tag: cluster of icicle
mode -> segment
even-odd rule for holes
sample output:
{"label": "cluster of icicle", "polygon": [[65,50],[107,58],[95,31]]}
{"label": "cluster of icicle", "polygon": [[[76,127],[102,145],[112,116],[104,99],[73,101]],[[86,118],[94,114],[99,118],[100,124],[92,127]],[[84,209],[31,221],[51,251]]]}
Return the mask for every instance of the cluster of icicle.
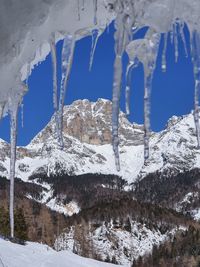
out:
{"label": "cluster of icicle", "polygon": [[[144,160],[148,160],[149,154],[150,122],[150,103],[152,82],[161,38],[164,38],[164,42],[162,58],[162,70],[166,71],[166,60],[167,42],[169,36],[174,44],[175,50],[175,60],[178,61],[178,36],[180,36],[184,45],[186,57],[188,54],[184,31],[185,22],[189,25],[188,19],[175,14],[177,3],[182,4],[181,8],[187,5],[187,0],[165,0],[165,9],[163,6],[163,1],[159,0],[155,1],[145,0],[106,0],[109,8],[116,13],[115,26],[115,53],[113,89],[112,122],[112,141],[117,171],[120,171],[119,147],[118,127],[119,129],[119,110],[123,71],[122,60],[125,51],[128,55],[129,61],[126,72],[126,110],[127,116],[130,112],[130,106],[129,102],[131,85],[131,73],[133,69],[137,67],[139,63],[143,63],[144,73]],[[62,132],[63,128],[63,112],[65,96],[73,59],[74,51],[76,40],[76,35],[69,34],[65,36],[62,49],[61,70],[62,76],[60,85],[58,84],[57,71],[56,34],[51,34],[50,43],[53,66],[53,103],[55,112],[56,130],[61,150],[64,145]],[[14,185],[16,150],[17,118],[18,107],[22,104],[22,118],[23,116],[23,106],[22,101],[23,95],[19,95],[15,96],[15,100],[10,102],[11,130],[11,150],[10,173],[10,215],[11,237],[14,237],[14,217],[13,215]],[[191,52],[194,68],[195,87],[194,116],[198,142],[200,148],[199,104],[200,80],[200,34],[195,27],[189,27],[191,35]],[[98,26],[98,0],[93,0],[94,12],[94,29],[91,33],[92,37],[92,45],[89,68],[91,69],[96,46],[99,37],[101,33]],[[134,40],[134,33],[146,24],[149,27],[143,39]],[[84,8],[85,0],[77,0],[77,19],[81,19],[80,13]],[[200,7],[197,0],[192,0],[194,7]],[[26,92],[26,85],[21,85],[25,88],[22,92]],[[162,11],[165,12],[165,18],[162,17]],[[147,15],[144,11],[149,8]],[[144,16],[146,16],[146,21],[144,20]],[[188,8],[184,8],[184,12]]]}
{"label": "cluster of icicle", "polygon": [[[76,35],[69,34],[65,36],[63,43],[61,59],[61,72],[62,74],[60,86],[58,84],[58,79],[57,74],[58,70],[56,46],[56,35],[54,32],[51,36],[49,41],[52,59],[53,73],[53,103],[55,114],[56,130],[59,146],[60,144],[60,149],[64,149],[64,144],[62,130],[63,132],[63,115],[64,103],[67,87],[68,82],[73,61],[73,58],[76,40]],[[24,93],[14,94],[14,99],[10,99],[9,107],[10,119],[10,130],[11,128],[10,137],[11,148],[10,157],[10,219],[10,230],[11,238],[15,237],[14,236],[14,181],[15,173],[16,151],[17,129],[17,118],[19,108],[21,105],[21,114],[22,128],[23,126],[23,95],[26,93],[28,85],[28,79],[27,77],[26,84],[22,83],[20,87],[24,87],[22,91],[19,87],[19,91]],[[92,45],[90,57],[89,69],[91,70],[93,62],[94,55],[97,43],[100,35],[102,31],[99,29],[95,29],[91,31],[92,41]],[[80,11],[85,9],[85,1],[77,0],[78,14],[78,18],[80,21]],[[94,12],[94,25],[97,25],[97,0],[93,0]],[[30,73],[30,67],[28,64],[28,73]],[[1,116],[4,114],[0,114]]]}
{"label": "cluster of icicle", "polygon": [[[62,131],[63,133],[63,111],[66,92],[68,82],[71,70],[72,65],[75,46],[76,39],[76,35],[72,35],[70,34],[65,37],[63,43],[61,59],[62,64],[61,69],[62,76],[61,79],[60,90],[58,90],[57,64],[56,42],[55,33],[51,37],[50,43],[52,59],[53,71],[53,102],[55,113],[56,130],[60,147],[62,150],[64,147],[63,136]],[[95,29],[91,31],[92,40],[92,44],[90,57],[89,70],[91,70],[93,62],[94,56],[95,51],[98,40],[102,30]],[[96,11],[97,13],[97,2],[98,1],[94,0],[94,24],[98,23],[97,22]]]}
{"label": "cluster of icicle", "polygon": [[119,149],[118,150],[119,142],[118,132],[119,124],[119,112],[120,98],[122,83],[122,72],[123,74],[122,58],[125,51],[126,51],[129,57],[129,61],[126,73],[126,112],[128,116],[130,112],[129,104],[131,81],[131,73],[132,69],[138,66],[139,62],[143,63],[144,71],[144,141],[144,159],[147,160],[149,156],[150,119],[150,99],[152,82],[160,40],[161,38],[161,34],[156,32],[153,28],[149,28],[144,39],[133,40],[134,33],[137,29],[134,13],[134,1],[125,1],[119,0],[115,2],[115,8],[117,15],[115,22],[115,26],[116,30],[115,35],[115,51],[116,55],[115,59],[114,68],[113,95],[112,118],[112,125],[113,147],[115,157],[116,167],[119,172],[120,168]]}
{"label": "cluster of icicle", "polygon": [[14,236],[14,185],[15,171],[16,153],[17,133],[17,125],[18,111],[21,104],[23,106],[22,102],[24,94],[27,92],[27,88],[26,84],[19,82],[18,85],[18,90],[13,93],[11,97],[9,99],[8,105],[8,109],[10,113],[10,200],[9,205],[10,205],[9,209],[10,215],[10,226],[11,234],[10,232],[12,239]]}
{"label": "cluster of icicle", "polygon": [[[122,83],[123,68],[122,63],[122,58],[125,51],[129,57],[129,61],[126,72],[126,86],[125,90],[126,94],[126,114],[129,115],[130,111],[130,103],[131,75],[132,70],[137,67],[139,63],[142,63],[144,71],[144,163],[149,159],[149,140],[151,132],[150,125],[150,112],[151,94],[152,82],[157,60],[157,57],[162,37],[164,42],[162,57],[162,71],[166,71],[167,65],[166,61],[167,43],[169,37],[174,45],[175,55],[175,61],[177,62],[179,55],[179,40],[182,39],[186,57],[188,56],[188,52],[184,30],[185,24],[184,19],[179,19],[176,16],[177,0],[171,0],[166,2],[167,8],[164,15],[160,14],[160,19],[161,29],[158,24],[157,27],[150,23],[147,31],[143,39],[138,39],[134,40],[134,34],[140,29],[141,29],[138,16],[140,13],[138,9],[139,4],[138,1],[126,0],[127,1],[117,0],[113,2],[113,7],[117,15],[115,21],[115,52],[116,54],[114,66],[113,96],[112,119],[112,124],[113,148],[115,156],[116,167],[119,172],[120,168],[119,149],[118,150],[119,142],[118,132],[119,124],[119,112],[120,98]],[[200,33],[194,28],[191,29],[191,53],[194,69],[195,88],[194,111],[194,118],[197,136],[198,146],[200,148],[200,135],[199,112],[200,75]],[[162,18],[165,24],[162,30]],[[156,12],[157,6],[155,4],[155,10],[150,10]],[[149,14],[145,14],[148,18]]]}

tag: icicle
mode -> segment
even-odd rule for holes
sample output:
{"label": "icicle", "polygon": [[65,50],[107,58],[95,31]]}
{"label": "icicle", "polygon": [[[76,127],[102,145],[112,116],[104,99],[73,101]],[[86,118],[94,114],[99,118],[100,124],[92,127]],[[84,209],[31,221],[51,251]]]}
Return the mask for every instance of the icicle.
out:
{"label": "icicle", "polygon": [[131,79],[131,75],[132,65],[130,62],[127,68],[126,75],[126,84],[127,82],[126,87],[125,95],[126,105],[126,116],[130,115],[130,93]]}
{"label": "icicle", "polygon": [[[121,91],[122,73],[122,57],[125,49],[127,45],[130,41],[129,38],[129,34],[131,31],[132,27],[129,16],[127,13],[125,13],[125,8],[123,0],[119,0],[117,3],[116,9],[117,13],[117,17],[115,20],[115,26],[116,30],[115,35],[115,53],[116,55],[114,65],[114,74],[113,85],[112,108],[112,141],[113,149],[115,157],[115,162],[117,170],[118,171],[120,171],[119,148],[118,149],[119,141],[118,133],[119,121],[119,117],[120,95]],[[129,10],[128,11],[132,10],[132,3],[128,2],[126,6],[126,11]]]}
{"label": "icicle", "polygon": [[186,58],[187,56],[188,58],[188,53],[186,41],[184,31],[184,23],[182,22],[178,25],[180,25],[179,30],[180,28],[180,34],[183,44]]}
{"label": "icicle", "polygon": [[21,127],[24,128],[24,105],[22,102],[21,107]]}
{"label": "icicle", "polygon": [[89,71],[91,71],[93,63],[94,57],[95,52],[98,41],[100,35],[98,30],[96,29],[95,28],[92,32],[92,44],[90,56]]}
{"label": "icicle", "polygon": [[97,25],[97,0],[93,0],[94,12],[94,24]]}
{"label": "icicle", "polygon": [[113,149],[115,157],[115,163],[117,171],[120,171],[119,149],[118,147],[119,145],[118,129],[119,125],[119,116],[120,96],[121,89],[122,71],[122,57],[124,50],[124,46],[125,30],[123,25],[121,25],[122,21],[122,19],[120,15],[119,16],[115,22],[116,27],[115,40],[115,49],[116,55],[114,65],[114,75],[113,86],[112,107],[112,141]]}
{"label": "icicle", "polygon": [[118,131],[119,123],[119,114],[120,96],[121,86],[122,66],[121,57],[120,55],[116,55],[114,66],[114,77],[113,88],[112,107],[112,136],[113,140],[112,141],[113,145],[113,149],[115,156],[115,162],[117,170],[118,171],[120,171],[119,149],[118,147],[119,143]]}
{"label": "icicle", "polygon": [[4,102],[0,104],[0,121],[2,119],[4,112],[5,102]]}
{"label": "icicle", "polygon": [[126,74],[126,90],[125,95],[126,93],[125,97],[126,101],[126,114],[127,116],[130,115],[130,96],[131,80],[131,75],[133,68],[136,68],[138,66],[139,62],[137,58],[136,57],[135,61],[131,62],[130,61],[127,67]]}
{"label": "icicle", "polygon": [[77,4],[78,14],[78,19],[80,22],[80,0],[77,0]]}
{"label": "icicle", "polygon": [[28,83],[31,72],[31,68],[30,64],[27,64],[27,72],[26,83],[27,89],[28,87]]}
{"label": "icicle", "polygon": [[195,80],[195,93],[194,106],[195,104],[194,112],[194,116],[196,131],[197,135],[198,149],[200,148],[200,132],[199,115],[199,98],[200,84],[200,80]]}
{"label": "icicle", "polygon": [[172,23],[172,28],[170,32],[170,39],[172,45],[174,41],[174,32],[173,25]]}
{"label": "icicle", "polygon": [[11,110],[10,108],[10,209],[9,207],[10,215],[10,232],[11,238],[14,238],[14,185],[15,171],[16,153],[16,149],[17,131],[17,121],[18,105],[14,106],[13,105]]}
{"label": "icicle", "polygon": [[85,0],[82,0],[82,11],[86,10],[85,9]]}
{"label": "icicle", "polygon": [[58,94],[57,77],[57,56],[56,49],[55,38],[55,34],[52,34],[50,41],[51,55],[52,59],[53,75],[53,102],[54,110],[57,111],[58,107]]}
{"label": "icicle", "polygon": [[39,47],[39,52],[41,58],[42,56],[42,48],[43,48],[41,44]]}
{"label": "icicle", "polygon": [[53,78],[53,103],[55,115],[55,122],[57,135],[58,139],[60,135],[59,119],[58,112],[58,86],[57,79],[58,81],[57,74],[57,58],[56,45],[55,34],[52,34],[50,41],[51,55],[52,60]]}
{"label": "icicle", "polygon": [[10,180],[10,201],[9,205],[10,221],[10,234],[12,239],[14,236],[14,184],[15,172],[16,152],[17,131],[17,121],[18,109],[23,97],[27,91],[28,89],[26,85],[27,84],[22,83],[19,81],[20,85],[19,89],[14,95],[12,99],[10,97],[8,104],[9,104],[8,109],[9,107],[10,121],[10,172],[9,176]]}
{"label": "icicle", "polygon": [[73,60],[74,49],[75,45],[75,40],[74,36],[70,35],[67,35],[64,40],[63,44],[62,53],[62,73],[61,86],[60,93],[59,106],[58,111],[56,115],[59,123],[58,124],[58,138],[61,149],[63,149],[64,146],[63,141],[63,137],[62,133],[63,127],[63,115],[64,101],[66,92],[67,84],[69,77]]}
{"label": "icicle", "polygon": [[191,47],[191,51],[193,64],[194,72],[195,87],[194,100],[194,118],[196,130],[197,137],[198,149],[200,148],[200,132],[199,113],[199,103],[200,85],[200,35],[195,29],[192,34]]}
{"label": "icicle", "polygon": [[149,147],[150,129],[150,98],[151,92],[152,78],[152,74],[148,75],[150,76],[145,77],[145,81],[144,98],[144,160],[146,161],[149,157]]}
{"label": "icicle", "polygon": [[106,31],[108,35],[110,32],[110,25],[109,21],[107,21],[106,26]]}
{"label": "icicle", "polygon": [[175,54],[175,61],[177,64],[178,60],[179,53],[178,48],[178,37],[177,28],[177,24],[175,21],[174,26],[174,40]]}
{"label": "icicle", "polygon": [[146,161],[149,157],[149,148],[150,128],[150,101],[152,84],[153,76],[156,64],[156,62],[158,51],[160,40],[160,34],[154,33],[151,37],[149,41],[150,42],[149,51],[149,57],[146,64],[144,66],[144,87],[145,85],[144,92],[144,160],[146,163]]}
{"label": "icicle", "polygon": [[162,55],[162,71],[165,72],[166,72],[167,64],[166,63],[166,59],[167,47],[168,37],[168,33],[165,33],[164,36],[164,45]]}

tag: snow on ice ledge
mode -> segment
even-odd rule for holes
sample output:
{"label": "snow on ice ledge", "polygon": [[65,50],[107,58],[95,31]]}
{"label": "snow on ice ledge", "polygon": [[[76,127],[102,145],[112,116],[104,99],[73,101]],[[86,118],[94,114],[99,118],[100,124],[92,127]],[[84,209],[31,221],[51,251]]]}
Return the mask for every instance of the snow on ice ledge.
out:
{"label": "snow on ice ledge", "polygon": [[107,11],[107,6],[102,0],[98,2],[97,17],[98,15],[97,25],[94,24],[94,10],[93,1],[89,0],[81,1],[83,0],[39,0],[13,1],[1,0],[0,17],[0,38],[1,42],[0,49],[0,79],[1,83],[0,92],[0,105],[2,113],[4,108],[4,114],[8,109],[8,100],[13,101],[17,101],[16,96],[23,97],[26,89],[22,86],[22,81],[26,80],[31,73],[31,70],[40,62],[44,60],[50,51],[50,40],[53,33],[56,33],[56,41],[62,39],[68,34],[75,35],[76,40],[91,34],[93,27],[105,28],[107,23],[111,21],[111,13]]}
{"label": "snow on ice ledge", "polygon": [[[76,35],[76,40],[91,34],[93,29],[105,29],[106,25],[110,23],[112,19],[121,13],[125,13],[124,19],[127,18],[123,23],[126,28],[130,25],[131,29],[137,29],[147,25],[155,31],[159,33],[164,32],[173,31],[173,23],[178,19],[182,22],[186,22],[191,32],[200,30],[200,4],[199,0],[157,0],[153,1],[149,0],[142,0],[138,1],[128,0],[124,1],[120,0],[42,0],[11,1],[1,0],[0,19],[0,36],[1,40],[0,53],[0,79],[1,83],[0,92],[0,116],[4,108],[4,114],[8,109],[8,101],[14,101],[19,94],[22,98],[26,90],[21,82],[27,79],[30,74],[32,69],[40,62],[44,60],[50,51],[50,42],[52,34],[56,33],[55,37],[56,41],[62,39],[68,34]],[[95,1],[97,5],[95,8]]]}

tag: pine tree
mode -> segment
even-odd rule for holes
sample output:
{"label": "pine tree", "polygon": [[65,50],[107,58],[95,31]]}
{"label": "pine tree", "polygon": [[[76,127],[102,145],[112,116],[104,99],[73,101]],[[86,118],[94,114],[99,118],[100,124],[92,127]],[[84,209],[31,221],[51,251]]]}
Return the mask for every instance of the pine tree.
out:
{"label": "pine tree", "polygon": [[3,236],[8,237],[10,235],[9,220],[9,216],[8,211],[6,211],[4,207],[0,207],[0,234],[5,235]]}
{"label": "pine tree", "polygon": [[28,239],[27,230],[28,230],[25,219],[23,212],[24,211],[20,208],[15,211],[15,233],[16,237],[22,240],[26,240]]}

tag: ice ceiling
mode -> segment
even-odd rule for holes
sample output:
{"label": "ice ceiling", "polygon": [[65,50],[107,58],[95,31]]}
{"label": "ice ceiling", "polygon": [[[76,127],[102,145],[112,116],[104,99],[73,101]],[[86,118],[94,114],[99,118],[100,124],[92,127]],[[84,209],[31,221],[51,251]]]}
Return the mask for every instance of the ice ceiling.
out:
{"label": "ice ceiling", "polygon": [[[54,90],[53,95],[53,101],[56,117],[56,125],[58,138],[61,150],[63,146],[62,133],[62,116],[65,94],[72,64],[74,48],[77,40],[87,35],[92,35],[93,45],[92,43],[90,66],[92,65],[94,51],[100,34],[112,20],[115,20],[115,50],[116,56],[114,64],[113,95],[113,110],[112,114],[113,136],[113,147],[117,170],[121,169],[118,150],[119,141],[118,136],[118,120],[122,70],[122,55],[127,52],[129,59],[129,63],[127,67],[126,105],[127,113],[129,113],[129,97],[131,86],[130,82],[131,70],[141,62],[144,68],[144,155],[144,159],[148,160],[149,152],[150,120],[150,99],[152,80],[156,63],[157,54],[162,34],[165,41],[162,58],[162,68],[164,72],[167,68],[166,57],[167,39],[169,34],[175,49],[175,58],[178,59],[178,35],[180,35],[185,48],[185,54],[188,54],[183,28],[186,23],[190,33],[190,42],[194,71],[195,86],[194,113],[198,144],[200,146],[199,105],[200,70],[200,0],[55,0],[1,0],[0,17],[0,116],[9,113],[11,118],[11,153],[10,176],[11,185],[10,190],[11,201],[10,202],[11,236],[14,236],[13,199],[15,168],[17,121],[18,108],[21,104],[24,95],[28,90],[27,81],[32,69],[51,52],[52,57]],[[56,42],[64,38],[61,65],[57,67]],[[144,26],[149,26],[144,39],[133,40],[133,33]],[[59,85],[57,78],[57,71],[58,67],[62,69],[62,79]]]}

